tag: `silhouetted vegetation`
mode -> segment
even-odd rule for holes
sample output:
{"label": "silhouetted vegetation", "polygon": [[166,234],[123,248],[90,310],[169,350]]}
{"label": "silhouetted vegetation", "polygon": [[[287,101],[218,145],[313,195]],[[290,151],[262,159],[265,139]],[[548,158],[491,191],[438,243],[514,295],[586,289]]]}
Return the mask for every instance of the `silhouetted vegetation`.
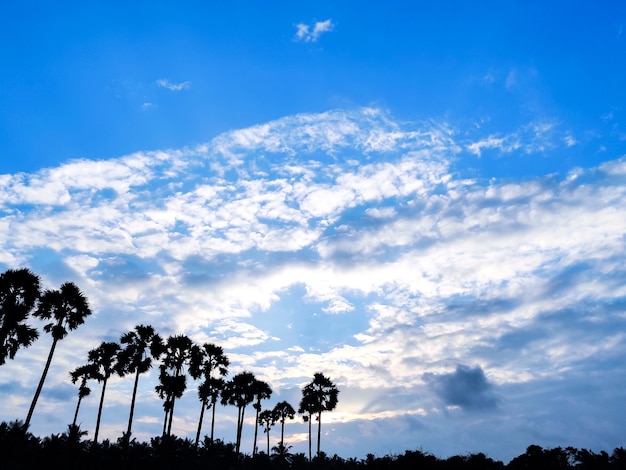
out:
{"label": "silhouetted vegetation", "polygon": [[[86,299],[73,283],[64,283],[59,290],[40,291],[39,278],[25,268],[0,273],[0,365],[14,359],[18,350],[30,346],[40,335],[28,322],[29,315],[51,322],[44,325],[44,331],[52,335],[52,345],[25,422],[17,421],[0,423],[0,469],[54,468],[75,469],[125,468],[180,469],[208,467],[218,469],[242,468],[267,469],[350,469],[354,468],[415,469],[601,469],[626,468],[626,449],[617,447],[611,455],[604,451],[597,454],[587,449],[559,448],[546,449],[533,445],[506,465],[479,453],[442,459],[418,450],[378,457],[370,453],[363,459],[328,456],[321,450],[322,413],[337,407],[339,391],[333,382],[319,371],[315,373],[312,381],[303,387],[298,412],[308,424],[308,454],[291,452],[292,446],[285,444],[285,422],[294,419],[296,412],[289,402],[281,401],[272,409],[262,410],[261,402],[271,397],[272,391],[268,384],[258,379],[250,372],[242,372],[225,381],[230,362],[221,347],[208,343],[198,346],[186,335],[169,336],[164,342],[151,326],[137,325],[135,329],[122,335],[119,342],[103,342],[88,353],[87,363],[69,372],[71,383],[79,383],[77,403],[72,422],[63,433],[40,438],[27,431],[58,341],[82,324],[91,313]],[[154,390],[163,401],[164,417],[162,434],[144,443],[132,438],[132,423],[140,375],[147,372],[155,360],[159,360],[159,383]],[[107,382],[113,374],[134,376],[134,382],[127,431],[115,442],[97,442]],[[196,440],[182,439],[172,434],[172,420],[176,399],[181,398],[187,387],[187,375],[200,382],[197,395],[201,404]],[[76,424],[82,399],[90,394],[89,380],[94,380],[101,384],[99,408],[93,440],[87,440],[87,432]],[[213,439],[217,400],[224,405],[236,406],[238,413],[235,444]],[[254,441],[250,455],[241,450],[241,441],[245,410],[251,403],[256,411]],[[211,434],[200,440],[204,411],[212,407]],[[280,422],[280,442],[270,450],[270,429]],[[267,435],[265,452],[259,452],[257,441],[259,426]],[[317,453],[312,457],[312,420],[317,420]]]}
{"label": "silhouetted vegetation", "polygon": [[530,446],[525,453],[511,460],[508,464],[492,459],[481,453],[441,458],[419,450],[409,450],[397,455],[387,455],[379,457],[369,454],[363,459],[329,456],[322,452],[311,461],[302,453],[291,453],[291,447],[280,444],[272,448],[271,455],[261,451],[255,455],[238,453],[234,444],[211,440],[207,437],[197,447],[191,439],[182,439],[172,435],[155,437],[149,443],[120,440],[116,442],[105,441],[98,443],[83,439],[84,433],[76,426],[70,425],[66,432],[41,439],[30,434],[20,421],[9,423],[0,423],[0,444],[1,468],[11,470],[39,468],[90,469],[134,469],[141,468],[162,469],[188,469],[201,468],[224,469],[321,469],[335,470],[365,468],[371,469],[472,470],[536,469],[541,470],[564,469],[626,469],[626,448],[616,448],[611,455],[605,452],[595,453],[587,449],[559,448],[544,449],[538,446]]}

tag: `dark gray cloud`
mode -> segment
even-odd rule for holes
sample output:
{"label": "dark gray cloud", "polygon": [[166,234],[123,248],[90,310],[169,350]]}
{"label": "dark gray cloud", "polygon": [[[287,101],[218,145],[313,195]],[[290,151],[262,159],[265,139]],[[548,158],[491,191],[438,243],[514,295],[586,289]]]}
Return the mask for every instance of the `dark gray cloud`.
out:
{"label": "dark gray cloud", "polygon": [[493,384],[489,383],[481,367],[477,366],[473,368],[463,365],[457,365],[455,372],[447,374],[424,374],[424,378],[442,401],[447,405],[458,406],[465,410],[479,410],[492,409],[497,407],[498,399],[495,393]]}

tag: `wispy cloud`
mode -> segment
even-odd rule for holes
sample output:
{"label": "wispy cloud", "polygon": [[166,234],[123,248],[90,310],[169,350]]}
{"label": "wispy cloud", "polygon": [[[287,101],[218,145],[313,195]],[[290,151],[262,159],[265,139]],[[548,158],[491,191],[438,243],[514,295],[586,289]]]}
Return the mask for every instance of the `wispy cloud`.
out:
{"label": "wispy cloud", "polygon": [[171,82],[166,79],[160,79],[156,82],[159,87],[165,88],[171,91],[180,91],[189,88],[191,84],[189,81],[186,81],[178,83]]}
{"label": "wispy cloud", "polygon": [[303,23],[296,24],[296,34],[295,36],[296,40],[306,42],[316,42],[322,34],[333,31],[335,25],[333,23],[331,19],[326,19],[328,20],[316,22],[311,25]]}
{"label": "wispy cloud", "polygon": [[[50,288],[70,279],[82,287],[97,313],[59,347],[49,378],[52,390],[62,390],[69,369],[84,362],[85,353],[105,338],[114,339],[138,323],[150,323],[164,335],[185,332],[198,341],[214,341],[225,346],[233,364],[262,374],[286,396],[299,400],[299,387],[314,371],[323,370],[359,400],[359,406],[341,401],[333,426],[366,426],[373,418],[372,446],[381,439],[413,439],[424,422],[437,434],[474,432],[464,410],[485,414],[484,422],[521,439],[546,422],[566,422],[558,437],[567,443],[578,420],[565,404],[578,402],[577,391],[591,373],[603,396],[624,394],[619,360],[626,352],[624,305],[626,297],[626,188],[624,159],[614,159],[596,167],[523,180],[461,179],[451,170],[453,161],[489,150],[539,152],[548,145],[567,153],[568,137],[552,121],[533,122],[509,133],[477,135],[473,142],[456,142],[458,134],[445,123],[400,123],[378,108],[297,115],[223,134],[200,147],[140,153],[103,161],[78,160],[34,173],[0,176],[0,267],[30,266]],[[0,387],[10,396],[0,403],[1,419],[15,419],[15,409],[28,405],[22,393],[35,381],[49,344],[41,340],[6,366]],[[606,443],[623,438],[623,428],[601,428],[606,407],[621,415],[621,401],[591,400],[596,392],[585,391],[585,417]],[[57,402],[54,409],[43,409],[35,432],[59,432],[72,410]],[[188,394],[177,404],[181,429],[192,429],[196,411],[195,394]],[[152,378],[146,378],[145,412],[162,413]],[[119,378],[110,385],[116,405],[126,403],[130,384]],[[158,435],[158,423],[145,420],[137,423],[137,436]],[[557,381],[576,385],[559,389],[563,403],[546,408]],[[221,432],[228,432],[231,417],[225,409]],[[110,421],[123,423],[127,413],[110,413]],[[480,364],[471,369],[456,364]]]}

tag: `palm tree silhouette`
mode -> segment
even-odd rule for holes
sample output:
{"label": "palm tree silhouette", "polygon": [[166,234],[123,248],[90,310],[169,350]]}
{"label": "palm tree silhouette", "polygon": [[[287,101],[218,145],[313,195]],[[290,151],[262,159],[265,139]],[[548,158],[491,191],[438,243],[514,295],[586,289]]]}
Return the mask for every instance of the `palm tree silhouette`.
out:
{"label": "palm tree silhouette", "polygon": [[38,338],[39,334],[37,330],[26,323],[27,318],[34,308],[40,295],[40,286],[39,277],[24,267],[23,269],[14,270],[10,269],[0,274],[0,365],[4,364],[7,358],[14,359],[19,347],[28,347]]}
{"label": "palm tree silhouette", "polygon": [[229,360],[225,355],[222,347],[209,343],[205,343],[200,347],[194,348],[189,367],[190,375],[196,379],[200,378],[204,379],[198,388],[198,395],[201,402],[201,409],[196,436],[195,445],[198,446],[202,427],[204,412],[209,405],[213,407],[213,413],[211,429],[211,442],[213,438],[215,410],[215,405],[220,391],[223,386],[224,381],[213,376],[215,372],[221,376],[225,376],[228,372]]}
{"label": "palm tree silhouette", "polygon": [[284,428],[285,422],[287,418],[294,419],[295,415],[295,411],[289,403],[285,401],[282,401],[276,404],[272,412],[276,421],[281,423],[281,437],[280,444],[284,446]]}
{"label": "palm tree silhouette", "polygon": [[[225,383],[224,379],[211,377],[211,378],[201,383],[198,389],[198,394],[200,401],[208,404],[212,409],[210,443],[214,442],[214,434],[215,414],[217,401],[220,396],[223,389],[224,389]],[[200,422],[202,419],[202,411],[201,416]],[[199,428],[201,425],[199,422]]]}
{"label": "palm tree silhouette", "polygon": [[317,413],[318,428],[317,447],[317,456],[320,456],[321,420],[321,415],[323,411],[329,411],[334,409],[338,402],[338,397],[339,391],[330,379],[318,372],[314,374],[314,379],[302,389],[303,401],[299,407],[309,413],[309,424],[311,413]]}
{"label": "palm tree silhouette", "polygon": [[237,434],[236,437],[236,455],[239,455],[245,409],[248,404],[252,403],[255,397],[254,391],[255,377],[251,372],[244,371],[236,375],[229,381],[225,383],[222,393],[222,397],[221,401],[223,405],[235,405],[238,409]]}
{"label": "palm tree silhouette", "polygon": [[274,425],[276,421],[275,414],[273,410],[263,410],[259,415],[258,420],[258,424],[263,428],[263,432],[267,434],[267,455],[270,456],[270,438],[269,434],[271,429]]}
{"label": "palm tree silhouette", "polygon": [[163,431],[163,436],[171,434],[174,407],[176,398],[181,398],[186,388],[186,376],[184,372],[184,368],[189,362],[194,350],[194,345],[191,339],[185,335],[169,336],[164,346],[164,352],[159,375],[160,385],[157,385],[155,389],[161,399],[164,399],[164,406],[165,413]]}
{"label": "palm tree silhouette", "polygon": [[76,426],[77,418],[82,399],[91,393],[91,389],[87,385],[87,381],[94,378],[94,367],[90,364],[80,366],[70,372],[71,381],[74,385],[80,378],[80,383],[78,393],[78,400],[73,419],[72,426]]}
{"label": "palm tree silhouette", "polygon": [[113,373],[116,372],[116,361],[118,352],[120,348],[119,344],[112,342],[102,342],[99,346],[88,353],[88,363],[92,368],[92,377],[99,382],[103,382],[97,418],[96,426],[94,434],[94,444],[96,444],[98,439],[100,423],[105,393],[108,380]]}
{"label": "palm tree silhouette", "polygon": [[256,402],[253,406],[256,410],[255,425],[255,429],[253,447],[253,456],[256,455],[257,445],[258,430],[259,414],[261,410],[261,399],[268,399],[271,397],[272,391],[270,387],[265,381],[255,380],[253,387],[253,392]]}
{"label": "palm tree silhouette", "polygon": [[119,375],[131,374],[135,374],[134,384],[131,402],[128,424],[125,439],[130,440],[138,383],[140,374],[146,373],[152,366],[152,358],[157,359],[162,353],[164,348],[162,339],[155,331],[152,326],[137,325],[134,330],[126,333],[121,337],[120,342],[124,347],[120,350],[118,354],[116,370]]}
{"label": "palm tree silhouette", "polygon": [[52,335],[53,340],[45,366],[26,418],[25,425],[28,427],[53,357],[57,342],[67,336],[69,330],[74,330],[84,323],[85,318],[91,314],[87,301],[77,286],[70,282],[63,283],[59,290],[46,290],[40,299],[38,307],[34,315],[43,320],[53,320],[44,326],[44,331]]}
{"label": "palm tree silhouette", "polygon": [[311,449],[312,445],[312,418],[314,413],[316,413],[316,404],[313,395],[303,395],[299,405],[298,413],[303,415],[304,422],[308,423],[308,446],[309,462],[312,458],[312,453]]}

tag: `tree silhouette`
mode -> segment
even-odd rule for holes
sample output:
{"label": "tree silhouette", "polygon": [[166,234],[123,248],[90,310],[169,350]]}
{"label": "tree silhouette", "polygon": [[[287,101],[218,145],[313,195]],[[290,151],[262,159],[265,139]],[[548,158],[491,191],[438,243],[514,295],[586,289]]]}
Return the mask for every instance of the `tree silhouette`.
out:
{"label": "tree silhouette", "polygon": [[253,406],[256,411],[255,422],[255,429],[253,447],[253,456],[256,455],[257,446],[258,428],[259,414],[262,408],[261,405],[261,400],[265,399],[269,399],[271,397],[272,391],[270,387],[265,381],[255,380],[253,387],[253,392],[256,402]]}
{"label": "tree silhouette", "polygon": [[76,285],[70,282],[63,283],[59,290],[46,290],[40,299],[38,307],[34,315],[43,320],[53,320],[44,326],[44,331],[52,335],[53,340],[45,366],[26,418],[25,425],[28,427],[53,357],[57,342],[67,336],[68,331],[74,330],[84,323],[85,318],[91,314],[87,301]]}
{"label": "tree silhouette", "polygon": [[281,423],[281,435],[280,444],[284,446],[284,428],[285,422],[287,418],[294,419],[295,415],[295,411],[289,403],[285,401],[282,401],[276,404],[272,412],[274,416],[275,421]]}
{"label": "tree silhouette", "polygon": [[24,267],[23,269],[14,270],[10,269],[0,274],[0,365],[5,364],[7,357],[13,360],[20,347],[28,347],[38,338],[39,334],[36,329],[28,325],[26,321],[35,306],[40,294],[40,284],[39,277]]}
{"label": "tree silhouette", "polygon": [[263,430],[267,435],[267,455],[270,456],[270,438],[269,434],[271,429],[274,425],[276,421],[275,418],[275,413],[271,410],[263,410],[259,415],[257,424],[261,426]]}
{"label": "tree silhouette", "polygon": [[74,385],[80,378],[80,383],[78,393],[78,400],[73,419],[72,426],[76,426],[77,418],[82,399],[91,393],[91,389],[87,385],[87,381],[94,378],[94,367],[90,364],[80,366],[70,372],[71,381]]}
{"label": "tree silhouette", "polygon": [[189,362],[194,350],[194,345],[191,339],[185,335],[169,336],[164,346],[164,351],[159,375],[160,385],[157,385],[155,389],[161,399],[164,399],[164,406],[165,413],[163,431],[163,436],[170,435],[172,426],[174,407],[176,398],[181,398],[186,388],[186,376],[184,372],[184,368]]}
{"label": "tree silhouette", "polygon": [[120,343],[124,345],[118,354],[116,370],[119,375],[131,374],[135,374],[128,424],[125,437],[128,441],[131,435],[135,404],[140,374],[146,373],[152,366],[152,358],[158,358],[164,350],[162,338],[157,334],[152,326],[137,325],[134,330],[126,333],[120,338]]}
{"label": "tree silhouette", "polygon": [[213,442],[214,438],[214,434],[215,414],[217,401],[220,396],[225,385],[224,379],[211,377],[210,379],[203,382],[198,388],[198,394],[200,401],[205,402],[212,408],[210,442]]}
{"label": "tree silhouette", "polygon": [[116,372],[116,360],[118,352],[120,348],[119,344],[112,342],[102,342],[99,346],[88,353],[88,364],[92,369],[92,377],[100,383],[102,383],[102,388],[94,436],[94,444],[97,443],[105,393],[108,380],[113,373]]}
{"label": "tree silhouette", "polygon": [[238,415],[236,439],[236,454],[239,455],[245,409],[248,404],[252,403],[255,397],[254,390],[256,379],[252,373],[248,372],[241,372],[233,377],[231,380],[225,383],[222,393],[222,404],[236,406],[238,409]]}
{"label": "tree silhouette", "polygon": [[317,452],[318,458],[320,455],[321,422],[321,415],[323,411],[329,411],[334,409],[338,402],[338,390],[331,380],[319,372],[314,374],[314,379],[302,389],[303,402],[299,408],[306,410],[310,414],[317,413],[318,429]]}
{"label": "tree silhouette", "polygon": [[213,412],[211,430],[211,440],[213,440],[215,409],[215,405],[220,391],[223,386],[224,381],[213,376],[216,375],[224,376],[228,373],[229,360],[225,355],[222,347],[209,343],[205,343],[200,347],[194,348],[189,367],[190,375],[196,379],[200,378],[204,379],[198,388],[198,395],[201,402],[201,409],[195,442],[197,447],[200,437],[205,409],[209,406],[213,407]]}
{"label": "tree silhouette", "polygon": [[304,422],[308,423],[308,448],[309,462],[312,458],[312,420],[313,414],[317,412],[316,403],[312,395],[303,395],[299,405],[298,413],[303,415]]}

